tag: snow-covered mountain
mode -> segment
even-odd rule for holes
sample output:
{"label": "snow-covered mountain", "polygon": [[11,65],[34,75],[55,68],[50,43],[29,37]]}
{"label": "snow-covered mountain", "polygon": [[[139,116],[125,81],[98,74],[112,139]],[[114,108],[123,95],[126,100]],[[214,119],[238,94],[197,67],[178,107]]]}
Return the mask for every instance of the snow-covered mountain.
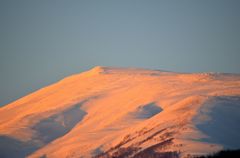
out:
{"label": "snow-covered mountain", "polygon": [[234,74],[206,73],[178,73],[156,70],[150,70],[129,68],[96,67],[86,72],[68,77],[54,84],[26,96],[12,103],[0,108],[0,157],[12,158],[17,157],[28,157],[32,158],[41,157],[59,158],[72,157],[132,157],[136,158],[147,157],[187,157],[191,155],[200,155],[214,152],[224,149],[240,149],[240,75]]}

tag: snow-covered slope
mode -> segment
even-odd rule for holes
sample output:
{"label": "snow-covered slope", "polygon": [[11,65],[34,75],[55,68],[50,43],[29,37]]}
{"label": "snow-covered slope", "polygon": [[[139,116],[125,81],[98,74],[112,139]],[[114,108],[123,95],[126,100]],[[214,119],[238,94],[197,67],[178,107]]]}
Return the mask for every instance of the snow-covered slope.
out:
{"label": "snow-covered slope", "polygon": [[177,73],[164,71],[127,68],[95,67],[89,71],[71,76],[5,106],[0,109],[0,157],[48,157],[53,158],[68,157],[146,157],[150,155],[154,157],[186,157],[190,155],[198,155],[215,152],[224,148],[234,149],[240,147],[240,114],[240,75],[232,74],[206,73]]}

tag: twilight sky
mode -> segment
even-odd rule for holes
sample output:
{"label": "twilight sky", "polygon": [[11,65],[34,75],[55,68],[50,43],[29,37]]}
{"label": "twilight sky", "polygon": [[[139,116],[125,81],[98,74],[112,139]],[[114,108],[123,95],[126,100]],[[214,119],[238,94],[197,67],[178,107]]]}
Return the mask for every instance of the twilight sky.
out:
{"label": "twilight sky", "polygon": [[143,0],[69,0],[54,0],[0,0],[0,106],[6,104],[40,88],[53,83],[66,76],[84,71],[97,65],[108,66],[131,67],[137,67],[184,72],[201,72],[206,71],[240,73],[240,0],[181,0]]}

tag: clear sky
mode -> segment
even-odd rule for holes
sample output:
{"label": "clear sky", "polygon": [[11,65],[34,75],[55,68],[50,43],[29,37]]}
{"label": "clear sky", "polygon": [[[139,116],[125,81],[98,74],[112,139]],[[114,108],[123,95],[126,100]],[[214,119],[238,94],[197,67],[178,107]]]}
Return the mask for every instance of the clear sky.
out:
{"label": "clear sky", "polygon": [[182,72],[201,72],[210,71],[219,72],[240,73],[240,0],[168,0],[163,1],[159,0],[78,0],[26,0],[0,0],[0,106],[15,100],[16,99],[74,73],[79,73],[97,65],[108,66],[131,67],[138,67],[154,69],[159,69]]}

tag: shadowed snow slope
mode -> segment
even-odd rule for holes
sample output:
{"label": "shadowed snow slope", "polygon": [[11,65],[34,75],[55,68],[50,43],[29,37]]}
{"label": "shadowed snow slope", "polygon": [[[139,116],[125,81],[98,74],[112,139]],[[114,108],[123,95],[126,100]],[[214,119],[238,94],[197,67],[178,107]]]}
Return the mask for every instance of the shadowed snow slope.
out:
{"label": "shadowed snow slope", "polygon": [[[240,149],[240,142],[239,144],[240,136],[240,124],[239,126],[240,120],[239,112],[240,100],[240,96],[225,96],[223,97],[219,97],[213,98],[203,105],[203,107],[199,115],[208,115],[210,118],[210,120],[196,126],[203,132],[206,133],[208,137],[205,140],[209,142],[214,143],[222,144],[225,148],[230,149]],[[203,108],[208,108],[209,104],[211,106],[209,111],[207,111]]]}
{"label": "shadowed snow slope", "polygon": [[0,157],[48,157],[52,158],[67,157],[152,157],[185,157],[189,155],[198,155],[211,153],[223,149],[235,149],[240,148],[240,129],[238,124],[240,120],[240,75],[234,74],[204,73],[178,73],[156,70],[151,70],[132,68],[122,68],[102,67],[98,66],[86,72],[68,77],[54,84],[26,96],[12,103],[0,108]]}

